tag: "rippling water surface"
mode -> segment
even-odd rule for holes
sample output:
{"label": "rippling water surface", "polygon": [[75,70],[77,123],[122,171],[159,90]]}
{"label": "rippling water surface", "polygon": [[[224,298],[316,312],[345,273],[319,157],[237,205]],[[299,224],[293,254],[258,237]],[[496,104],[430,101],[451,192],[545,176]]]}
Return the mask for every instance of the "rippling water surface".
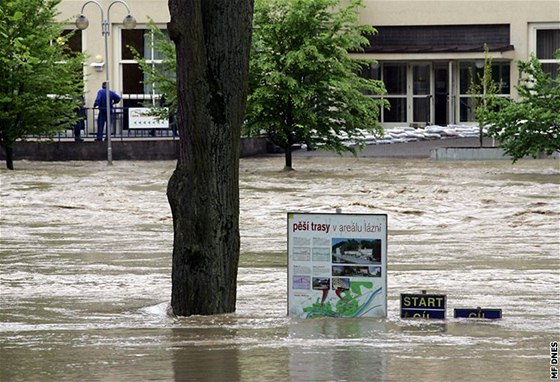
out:
{"label": "rippling water surface", "polygon": [[[546,161],[438,162],[422,160],[321,157],[295,159],[296,172],[282,173],[283,158],[242,159],[240,172],[242,252],[236,314],[175,319],[166,314],[170,298],[170,262],[172,247],[172,221],[165,190],[175,162],[115,162],[111,168],[103,162],[16,162],[16,171],[0,170],[0,381],[123,380],[264,381],[476,381],[549,381],[549,342],[559,340],[560,294],[560,170],[558,161]],[[343,212],[385,213],[389,216],[388,277],[388,317],[384,319],[294,319],[286,317],[286,215],[288,211],[333,212],[339,207]],[[399,318],[399,294],[423,291],[447,294],[449,318],[454,307],[501,307],[504,318],[498,321],[448,319],[444,322],[405,320]]]}

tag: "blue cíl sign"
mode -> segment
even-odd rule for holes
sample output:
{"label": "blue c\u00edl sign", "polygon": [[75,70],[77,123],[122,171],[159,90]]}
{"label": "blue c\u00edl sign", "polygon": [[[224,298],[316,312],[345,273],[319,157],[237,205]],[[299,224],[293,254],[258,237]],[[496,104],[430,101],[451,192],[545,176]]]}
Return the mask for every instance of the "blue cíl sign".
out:
{"label": "blue c\u00edl sign", "polygon": [[487,319],[502,319],[502,309],[492,309],[470,308],[459,309],[455,308],[454,311],[454,318],[464,318]]}
{"label": "blue c\u00edl sign", "polygon": [[401,318],[413,318],[436,319],[445,319],[446,313],[446,295],[413,294],[401,294]]}

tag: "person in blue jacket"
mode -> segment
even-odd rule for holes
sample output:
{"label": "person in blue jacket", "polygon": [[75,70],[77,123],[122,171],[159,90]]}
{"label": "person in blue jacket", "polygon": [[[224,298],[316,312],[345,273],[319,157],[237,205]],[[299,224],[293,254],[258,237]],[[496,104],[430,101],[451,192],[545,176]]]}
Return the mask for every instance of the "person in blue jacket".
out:
{"label": "person in blue jacket", "polygon": [[[103,135],[104,127],[106,123],[106,114],[107,116],[106,103],[107,99],[106,98],[106,82],[103,82],[102,87],[98,92],[94,104],[94,109],[95,107],[99,108],[97,123],[97,130],[96,141],[100,141],[103,139]],[[109,95],[110,101],[111,122],[114,126],[115,118],[114,111],[112,106],[120,102],[121,98],[116,92],[110,91]]]}

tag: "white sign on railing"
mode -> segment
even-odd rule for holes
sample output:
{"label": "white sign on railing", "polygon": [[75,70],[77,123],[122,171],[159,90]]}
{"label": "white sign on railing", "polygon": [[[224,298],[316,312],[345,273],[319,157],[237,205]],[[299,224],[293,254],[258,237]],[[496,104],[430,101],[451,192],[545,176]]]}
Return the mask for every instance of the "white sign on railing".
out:
{"label": "white sign on railing", "polygon": [[129,125],[129,129],[169,129],[169,121],[166,119],[159,119],[155,116],[149,115],[151,109],[147,108],[128,108]]}
{"label": "white sign on railing", "polygon": [[288,213],[288,315],[302,318],[325,317],[386,317],[387,313],[387,214],[337,214],[315,213]]}

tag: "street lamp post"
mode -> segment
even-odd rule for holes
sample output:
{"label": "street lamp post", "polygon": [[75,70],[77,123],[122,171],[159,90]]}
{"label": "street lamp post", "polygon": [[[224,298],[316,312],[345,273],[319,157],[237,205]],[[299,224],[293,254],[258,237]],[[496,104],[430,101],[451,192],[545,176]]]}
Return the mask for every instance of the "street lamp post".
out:
{"label": "street lamp post", "polygon": [[113,0],[109,5],[106,12],[107,18],[104,17],[104,11],[102,6],[97,0],[90,0],[83,4],[80,14],[76,20],[76,25],[78,29],[83,30],[89,26],[89,21],[83,13],[85,8],[88,4],[93,3],[97,5],[101,11],[102,27],[102,34],[104,37],[105,59],[106,64],[105,72],[106,70],[106,114],[107,136],[107,145],[108,165],[112,165],[111,127],[111,114],[110,93],[109,74],[108,37],[110,33],[110,20],[109,16],[112,6],[118,3],[122,4],[126,9],[128,14],[123,21],[123,26],[127,29],[133,29],[136,24],[136,20],[131,14],[129,6],[122,0]]}

